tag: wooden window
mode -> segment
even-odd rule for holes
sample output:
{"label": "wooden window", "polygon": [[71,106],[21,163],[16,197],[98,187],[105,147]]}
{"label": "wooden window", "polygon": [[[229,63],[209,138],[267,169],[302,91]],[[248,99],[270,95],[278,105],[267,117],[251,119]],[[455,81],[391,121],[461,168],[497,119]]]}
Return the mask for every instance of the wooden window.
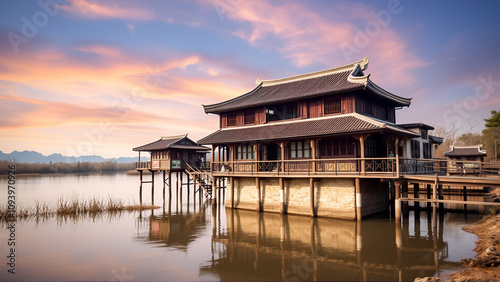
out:
{"label": "wooden window", "polygon": [[429,143],[423,143],[423,154],[424,159],[431,159],[432,157],[432,145]]}
{"label": "wooden window", "polygon": [[244,112],[244,124],[254,124],[255,122],[255,110],[248,110]]}
{"label": "wooden window", "polygon": [[295,142],[290,142],[290,157],[291,159],[302,158],[310,158],[311,154],[311,150],[309,141],[297,141]]}
{"label": "wooden window", "polygon": [[271,106],[266,110],[267,120],[268,121],[274,121],[290,119],[298,118],[298,104],[296,103],[290,103],[288,104],[283,104]]}
{"label": "wooden window", "polygon": [[341,97],[332,97],[334,98],[329,98],[324,100],[324,111],[325,115],[328,114],[336,114],[341,113]]}
{"label": "wooden window", "polygon": [[412,154],[412,158],[420,158],[420,142],[417,140],[411,140]]}
{"label": "wooden window", "polygon": [[240,160],[245,160],[254,159],[254,154],[253,145],[249,145],[243,144],[245,145],[239,145],[237,148],[237,159]]}
{"label": "wooden window", "polygon": [[227,126],[235,126],[236,124],[236,113],[228,113],[227,116]]}
{"label": "wooden window", "polygon": [[319,144],[320,157],[326,158],[341,157],[355,157],[355,151],[356,143],[354,139],[350,137],[345,137],[341,138],[336,138],[322,139]]}
{"label": "wooden window", "polygon": [[421,136],[422,139],[427,140],[428,138],[428,130],[426,129],[421,128],[420,130]]}

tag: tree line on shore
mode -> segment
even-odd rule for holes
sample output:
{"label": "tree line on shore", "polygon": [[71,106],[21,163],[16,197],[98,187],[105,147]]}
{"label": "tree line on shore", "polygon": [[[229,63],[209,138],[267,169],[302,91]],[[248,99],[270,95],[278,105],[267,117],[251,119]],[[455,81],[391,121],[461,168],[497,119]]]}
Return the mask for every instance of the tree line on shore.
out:
{"label": "tree line on shore", "polygon": [[125,171],[134,169],[135,167],[134,163],[117,163],[113,161],[109,161],[96,163],[87,162],[65,163],[61,162],[51,163],[15,163],[8,161],[0,161],[0,175],[7,175],[9,170],[9,166],[15,165],[16,174],[41,173],[43,174],[48,173],[78,173],[82,172]]}

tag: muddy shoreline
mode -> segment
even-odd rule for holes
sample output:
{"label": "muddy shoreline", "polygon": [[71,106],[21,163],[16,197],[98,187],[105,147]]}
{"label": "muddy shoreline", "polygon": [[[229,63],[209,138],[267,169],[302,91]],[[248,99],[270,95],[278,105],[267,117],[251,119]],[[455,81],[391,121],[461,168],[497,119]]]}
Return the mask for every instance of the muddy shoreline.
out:
{"label": "muddy shoreline", "polygon": [[[475,258],[465,259],[462,262],[466,268],[459,272],[450,274],[445,280],[452,281],[500,281],[500,214],[498,211],[484,217],[481,221],[475,223],[464,227],[463,230],[474,234],[479,237],[474,250],[477,253]],[[490,192],[497,202],[500,198],[500,188],[497,188]]]}

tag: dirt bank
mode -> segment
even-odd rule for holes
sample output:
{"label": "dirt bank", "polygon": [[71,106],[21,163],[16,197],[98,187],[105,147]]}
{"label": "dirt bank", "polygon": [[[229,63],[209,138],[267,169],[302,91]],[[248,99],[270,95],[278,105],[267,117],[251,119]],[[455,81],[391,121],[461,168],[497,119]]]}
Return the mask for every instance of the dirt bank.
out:
{"label": "dirt bank", "polygon": [[[476,243],[476,247],[474,250],[477,254],[474,259],[466,259],[462,261],[467,268],[460,272],[451,274],[448,279],[451,281],[500,281],[500,213],[496,213],[487,216],[482,220],[474,224],[470,225],[464,227],[464,230],[477,235],[479,239]],[[492,191],[492,195],[495,199],[500,197],[500,189],[498,188]]]}

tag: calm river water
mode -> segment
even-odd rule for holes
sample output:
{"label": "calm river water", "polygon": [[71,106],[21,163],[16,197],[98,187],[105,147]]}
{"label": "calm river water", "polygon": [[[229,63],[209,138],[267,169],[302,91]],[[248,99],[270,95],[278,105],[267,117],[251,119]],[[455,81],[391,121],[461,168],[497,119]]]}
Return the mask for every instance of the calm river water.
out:
{"label": "calm river water", "polygon": [[[101,216],[72,218],[55,216],[44,219],[28,219],[15,224],[16,274],[9,273],[8,259],[9,251],[8,240],[10,232],[5,224],[1,225],[0,238],[0,281],[28,281],[96,280],[129,281],[266,280],[330,280],[354,281],[367,280],[413,280],[418,276],[442,275],[460,269],[459,260],[473,256],[476,236],[462,230],[463,225],[477,220],[481,215],[452,213],[442,215],[437,226],[433,227],[431,213],[412,211],[401,226],[396,226],[393,220],[386,218],[367,219],[360,223],[350,221],[230,210],[222,206],[214,207],[185,190],[179,196],[173,188],[172,198],[163,202],[160,176],[156,180],[155,203],[162,207],[154,211],[106,213]],[[138,177],[118,173],[78,175],[44,176],[16,179],[17,204],[25,207],[33,206],[36,200],[55,204],[59,197],[78,197],[87,199],[96,195],[102,198],[110,197],[122,199],[127,203],[138,203]],[[0,200],[4,207],[7,200],[7,179],[0,179]],[[144,184],[144,202],[151,202],[150,184]]]}

